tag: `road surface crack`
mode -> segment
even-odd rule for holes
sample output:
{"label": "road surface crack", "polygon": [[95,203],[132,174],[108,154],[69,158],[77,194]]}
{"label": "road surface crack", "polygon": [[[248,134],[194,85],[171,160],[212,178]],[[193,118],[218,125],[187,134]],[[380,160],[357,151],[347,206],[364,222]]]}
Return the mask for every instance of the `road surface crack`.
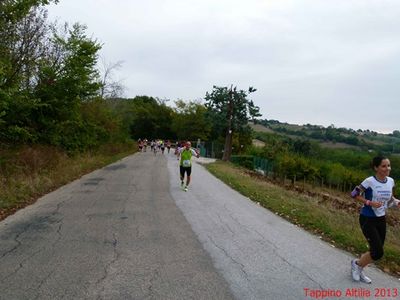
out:
{"label": "road surface crack", "polygon": [[153,275],[150,280],[150,284],[148,288],[147,287],[148,293],[144,298],[149,298],[147,297],[154,298],[153,292],[154,294],[153,288],[154,280],[160,276],[160,267],[158,267],[154,270]]}
{"label": "road surface crack", "polygon": [[40,282],[36,289],[37,293],[38,292],[35,298],[33,299],[37,300],[35,299],[40,299],[40,292],[39,292],[44,283],[48,280],[55,271],[55,269],[52,270],[52,271],[47,274],[48,275],[44,277]]}
{"label": "road surface crack", "polygon": [[[117,250],[118,240],[115,233],[113,233],[113,239],[111,242],[111,243],[113,246],[113,257],[104,267],[104,274],[96,283],[96,285],[100,285],[101,284],[107,279],[110,274],[110,267],[118,260],[120,255]],[[105,288],[106,287],[102,286],[101,290],[97,298],[98,299],[102,299],[101,294],[104,292]]]}
{"label": "road surface crack", "polygon": [[269,240],[263,235],[255,229],[252,228],[241,223],[238,219],[234,217],[233,213],[229,215],[234,221],[238,223],[241,227],[246,229],[249,232],[253,232],[258,235],[261,239],[256,241],[262,245],[263,245],[267,244],[273,248],[272,250],[275,255],[291,267],[295,269],[305,276],[314,283],[318,285],[322,290],[323,288],[319,282],[318,282],[314,279],[302,269],[294,265],[285,258],[279,254],[279,249],[273,242]]}
{"label": "road surface crack", "polygon": [[214,246],[222,251],[225,255],[227,257],[237,265],[238,265],[240,269],[244,274],[247,281],[250,281],[248,277],[248,275],[246,271],[245,270],[245,265],[236,260],[222,247],[216,244],[216,243],[212,238],[212,237],[208,235],[208,238]]}
{"label": "road surface crack", "polygon": [[231,235],[232,237],[235,236],[235,233],[228,224],[229,223],[224,222],[222,219],[221,215],[219,214],[217,214],[217,216],[222,224],[231,232]]}

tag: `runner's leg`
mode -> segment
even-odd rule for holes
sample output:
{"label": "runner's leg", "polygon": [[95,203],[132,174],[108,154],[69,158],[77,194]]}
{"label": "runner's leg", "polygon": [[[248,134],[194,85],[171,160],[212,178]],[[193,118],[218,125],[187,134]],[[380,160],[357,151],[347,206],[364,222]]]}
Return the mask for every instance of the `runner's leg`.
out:
{"label": "runner's leg", "polygon": [[188,187],[189,184],[191,179],[191,167],[187,167],[186,169],[187,177],[186,183],[186,187]]}
{"label": "runner's leg", "polygon": [[180,166],[180,175],[181,185],[182,189],[184,185],[184,180],[185,170],[183,166]]}

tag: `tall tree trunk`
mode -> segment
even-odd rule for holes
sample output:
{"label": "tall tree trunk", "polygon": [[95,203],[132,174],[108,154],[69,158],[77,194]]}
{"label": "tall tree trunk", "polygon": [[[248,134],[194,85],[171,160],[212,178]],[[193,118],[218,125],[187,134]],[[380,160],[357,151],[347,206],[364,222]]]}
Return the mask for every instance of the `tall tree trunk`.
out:
{"label": "tall tree trunk", "polygon": [[224,152],[222,160],[225,161],[229,161],[231,157],[232,149],[232,131],[233,130],[229,129],[228,130],[225,141]]}
{"label": "tall tree trunk", "polygon": [[233,97],[232,86],[229,95],[228,113],[227,116],[227,131],[226,136],[224,149],[224,153],[222,159],[224,161],[229,161],[231,157],[232,149],[232,136],[233,134],[232,129],[233,109],[233,102],[232,95]]}

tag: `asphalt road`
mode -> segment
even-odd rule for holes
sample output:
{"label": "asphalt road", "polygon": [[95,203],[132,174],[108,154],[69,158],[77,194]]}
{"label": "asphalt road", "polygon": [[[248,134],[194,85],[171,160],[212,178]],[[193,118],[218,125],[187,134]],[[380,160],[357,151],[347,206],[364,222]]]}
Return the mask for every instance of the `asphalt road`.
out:
{"label": "asphalt road", "polygon": [[[369,268],[367,272],[374,281],[372,285],[352,282],[350,275],[351,255],[335,248],[316,237],[289,223],[234,191],[208,173],[203,167],[197,164],[193,165],[193,180],[187,193],[179,188],[178,163],[173,155],[154,155],[148,152],[136,154],[85,176],[40,199],[37,203],[22,210],[0,223],[0,299],[263,299],[316,299],[318,293],[335,291],[335,296],[324,299],[400,299],[394,295],[397,288],[400,294],[400,281],[374,268]],[[386,298],[376,296],[375,292],[385,292]]]}
{"label": "asphalt road", "polygon": [[166,159],[160,155],[154,156],[148,152],[134,155],[85,176],[40,199],[37,203],[22,210],[0,223],[0,299],[186,299],[233,299],[228,284],[214,268],[210,257],[202,247],[169,193],[169,178]]}

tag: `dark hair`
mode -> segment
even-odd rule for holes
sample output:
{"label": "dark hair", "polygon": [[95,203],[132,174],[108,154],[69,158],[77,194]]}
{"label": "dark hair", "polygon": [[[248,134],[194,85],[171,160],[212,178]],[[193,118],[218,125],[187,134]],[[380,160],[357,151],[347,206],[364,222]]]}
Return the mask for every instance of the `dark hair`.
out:
{"label": "dark hair", "polygon": [[374,157],[371,163],[372,168],[379,167],[379,166],[383,160],[388,159],[387,157],[383,156],[378,156]]}

